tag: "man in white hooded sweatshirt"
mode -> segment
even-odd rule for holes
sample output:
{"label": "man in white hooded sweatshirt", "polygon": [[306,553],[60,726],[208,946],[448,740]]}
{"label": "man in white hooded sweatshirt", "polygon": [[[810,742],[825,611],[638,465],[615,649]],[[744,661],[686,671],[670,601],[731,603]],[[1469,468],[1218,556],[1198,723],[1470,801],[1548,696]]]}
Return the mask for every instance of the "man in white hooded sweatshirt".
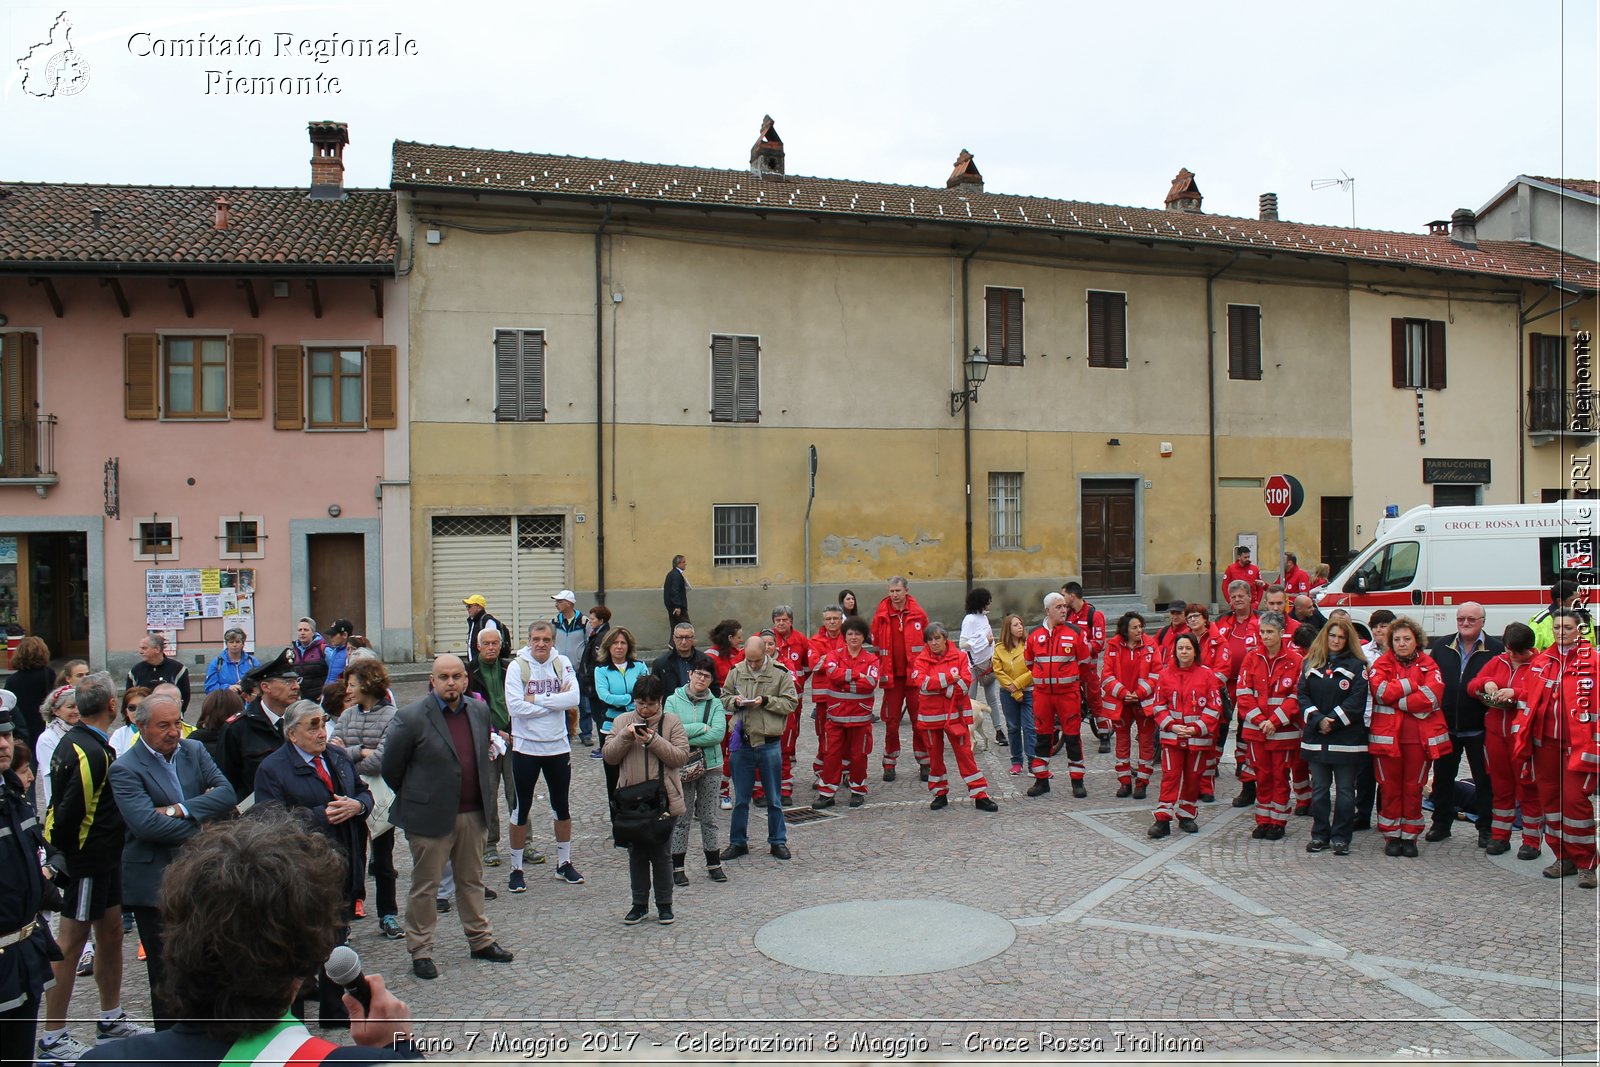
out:
{"label": "man in white hooded sweatshirt", "polygon": [[526,891],[523,861],[531,804],[539,775],[545,776],[553,814],[557,853],[556,877],[569,884],[583,884],[584,878],[571,863],[569,792],[571,773],[571,749],[567,725],[567,711],[578,706],[579,693],[575,669],[566,657],[554,652],[554,627],[540,620],[529,627],[528,644],[517,652],[506,668],[505,695],[512,728],[512,769],[518,803],[510,816],[511,871],[507,888],[515,894]]}

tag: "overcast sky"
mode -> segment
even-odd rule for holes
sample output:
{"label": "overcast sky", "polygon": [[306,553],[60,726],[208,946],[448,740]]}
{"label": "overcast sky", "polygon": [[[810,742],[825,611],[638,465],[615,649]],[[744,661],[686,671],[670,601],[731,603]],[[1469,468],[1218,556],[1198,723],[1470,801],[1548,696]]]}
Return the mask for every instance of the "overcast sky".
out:
{"label": "overcast sky", "polygon": [[[1460,206],[1477,209],[1518,173],[1598,178],[1596,0],[1271,3],[1128,0],[1111,4],[857,0],[757,4],[632,2],[257,4],[225,2],[162,4],[100,0],[88,7],[21,3],[0,14],[5,151],[0,180],[217,185],[303,185],[309,177],[308,119],[348,121],[347,185],[386,185],[393,139],[717,167],[745,167],[764,112],[776,118],[790,173],[941,186],[960,148],[971,149],[991,191],[1157,207],[1180,166],[1194,170],[1210,213],[1254,216],[1259,192],[1277,191],[1284,219],[1344,225],[1352,218],[1349,192],[1311,189],[1312,180],[1353,175],[1358,226],[1416,232]],[[63,9],[87,80],[77,94],[40,97],[25,92],[17,61],[46,39]],[[300,39],[399,36],[415,40],[415,54],[395,59],[275,56],[281,33]],[[209,69],[244,77],[337,77],[340,92],[297,96],[225,95]],[[154,42],[202,35],[260,40],[261,56],[157,56]]]}

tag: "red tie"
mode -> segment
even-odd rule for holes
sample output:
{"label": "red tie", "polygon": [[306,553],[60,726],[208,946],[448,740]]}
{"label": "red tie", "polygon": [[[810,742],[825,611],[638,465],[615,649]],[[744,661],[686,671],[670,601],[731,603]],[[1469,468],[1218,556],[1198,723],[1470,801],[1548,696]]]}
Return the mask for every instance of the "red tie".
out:
{"label": "red tie", "polygon": [[326,786],[331,794],[337,796],[337,791],[320,755],[314,757],[312,764],[317,775],[325,786]]}

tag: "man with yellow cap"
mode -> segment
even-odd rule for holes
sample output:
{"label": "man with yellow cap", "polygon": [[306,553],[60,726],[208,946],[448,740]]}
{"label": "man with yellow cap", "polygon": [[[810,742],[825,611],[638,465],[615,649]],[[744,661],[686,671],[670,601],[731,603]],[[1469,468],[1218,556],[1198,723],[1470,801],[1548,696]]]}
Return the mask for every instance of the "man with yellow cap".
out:
{"label": "man with yellow cap", "polygon": [[488,612],[486,598],[480,594],[474,594],[462,600],[467,610],[467,647],[465,658],[468,666],[474,661],[478,653],[478,636],[482,631],[490,629],[498,631],[502,635],[501,658],[502,663],[509,659],[508,647],[511,643],[507,628]]}

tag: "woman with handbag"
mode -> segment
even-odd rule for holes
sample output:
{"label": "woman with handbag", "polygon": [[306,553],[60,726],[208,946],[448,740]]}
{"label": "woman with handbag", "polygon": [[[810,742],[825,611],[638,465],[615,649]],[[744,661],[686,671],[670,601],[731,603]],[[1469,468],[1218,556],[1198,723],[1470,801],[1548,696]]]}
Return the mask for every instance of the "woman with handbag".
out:
{"label": "woman with handbag", "polygon": [[665,712],[682,722],[690,748],[689,760],[678,771],[684,799],[685,815],[678,820],[673,833],[671,851],[675,886],[688,886],[689,880],[684,870],[687,844],[691,823],[698,821],[708,878],[719,883],[728,880],[721,866],[717,816],[718,804],[718,785],[722,763],[721,745],[726,733],[726,711],[711,690],[716,668],[708,657],[696,654],[689,664],[689,681],[667,697]]}
{"label": "woman with handbag", "polygon": [[[345,692],[350,705],[331,730],[328,742],[341,746],[360,774],[372,785],[381,782],[382,743],[397,711],[389,695],[390,680],[386,668],[376,659],[362,658],[346,667],[338,683]],[[398,917],[397,872],[393,858],[396,835],[391,828],[384,833],[370,838],[369,870],[374,880],[380,932],[392,941],[404,936]],[[365,918],[366,883],[364,877],[354,905],[355,918]]]}
{"label": "woman with handbag", "polygon": [[638,925],[646,915],[653,881],[659,923],[666,926],[674,921],[672,906],[673,887],[669,848],[676,821],[686,812],[679,771],[690,755],[686,730],[677,716],[663,711],[664,685],[647,672],[636,682],[631,693],[633,708],[615,718],[603,749],[607,767],[617,767],[617,781],[612,800],[613,839],[628,848],[632,906],[623,919],[625,925]]}
{"label": "woman with handbag", "polygon": [[975,698],[981,690],[989,710],[997,745],[1007,745],[1007,740],[994,663],[996,645],[995,636],[987,614],[993,597],[986,588],[976,587],[967,594],[966,613],[961,626],[959,647],[969,655],[973,680],[968,693],[969,699]]}

